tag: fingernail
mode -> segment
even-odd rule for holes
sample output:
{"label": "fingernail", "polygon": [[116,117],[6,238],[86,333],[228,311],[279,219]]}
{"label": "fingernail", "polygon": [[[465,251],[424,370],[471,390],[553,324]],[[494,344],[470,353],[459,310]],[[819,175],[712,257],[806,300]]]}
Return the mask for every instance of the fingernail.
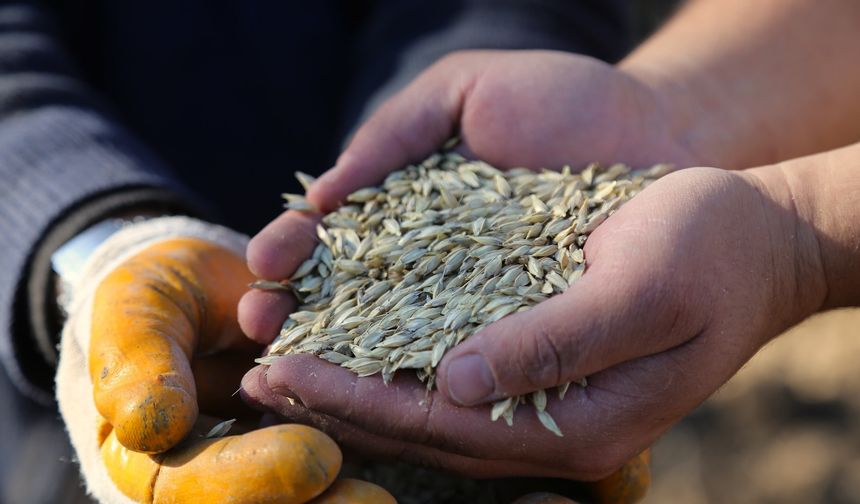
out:
{"label": "fingernail", "polygon": [[297,402],[301,404],[301,399],[289,388],[284,386],[278,385],[273,386],[269,384],[268,379],[268,373],[266,373],[266,385],[272,393],[278,395],[283,396],[288,399],[292,403]]}
{"label": "fingernail", "polygon": [[304,406],[304,404],[297,394],[286,388],[281,387],[277,387],[273,389],[272,388],[272,392],[278,395],[283,396],[292,406],[299,405]]}
{"label": "fingernail", "polygon": [[456,402],[462,405],[472,405],[481,402],[489,397],[495,390],[494,378],[484,357],[478,354],[468,354],[455,359],[448,365],[446,382],[450,397]]}
{"label": "fingernail", "polygon": [[290,389],[286,387],[280,386],[276,386],[274,387],[270,387],[270,389],[273,393],[295,400],[299,400],[299,397]]}

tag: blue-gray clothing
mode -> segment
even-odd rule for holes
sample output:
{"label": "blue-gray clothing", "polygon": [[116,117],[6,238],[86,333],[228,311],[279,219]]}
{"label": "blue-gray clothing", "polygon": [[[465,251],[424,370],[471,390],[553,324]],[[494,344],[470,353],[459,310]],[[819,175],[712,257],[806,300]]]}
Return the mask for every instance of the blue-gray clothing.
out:
{"label": "blue-gray clothing", "polygon": [[[17,388],[39,402],[50,403],[58,319],[53,314],[49,259],[55,248],[88,225],[108,215],[137,209],[199,215],[252,234],[280,211],[279,192],[294,191],[293,170],[318,173],[330,166],[345,135],[384,98],[442,55],[463,48],[544,48],[580,52],[608,60],[618,59],[629,46],[625,0],[337,0],[299,1],[152,0],[144,2],[48,0],[0,2],[0,360]],[[0,371],[0,417],[3,451],[14,456],[0,458],[0,502],[56,502],[64,493],[58,457],[69,453],[54,413],[16,397]],[[26,453],[41,453],[43,458],[27,459]]]}
{"label": "blue-gray clothing", "polygon": [[4,3],[0,9],[0,360],[16,385],[32,397],[49,400],[56,327],[44,320],[52,302],[47,258],[55,247],[86,225],[118,209],[144,206],[202,215],[251,234],[279,212],[278,192],[290,189],[294,169],[316,174],[331,165],[345,134],[381,100],[443,54],[462,48],[548,48],[588,53],[612,61],[627,49],[625,2],[600,0],[323,0],[314,2],[214,1],[173,0],[140,2],[74,1]]}

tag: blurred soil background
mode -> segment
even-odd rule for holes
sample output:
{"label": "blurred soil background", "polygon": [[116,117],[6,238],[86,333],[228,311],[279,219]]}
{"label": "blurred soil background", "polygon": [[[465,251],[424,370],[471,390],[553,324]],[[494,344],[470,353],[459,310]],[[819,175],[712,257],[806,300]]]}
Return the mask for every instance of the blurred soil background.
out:
{"label": "blurred soil background", "polygon": [[653,487],[644,503],[719,503],[779,503],[786,504],[827,503],[837,504],[860,503],[860,344],[860,309],[829,312],[812,318],[770,343],[718,392],[662,438],[652,450]]}

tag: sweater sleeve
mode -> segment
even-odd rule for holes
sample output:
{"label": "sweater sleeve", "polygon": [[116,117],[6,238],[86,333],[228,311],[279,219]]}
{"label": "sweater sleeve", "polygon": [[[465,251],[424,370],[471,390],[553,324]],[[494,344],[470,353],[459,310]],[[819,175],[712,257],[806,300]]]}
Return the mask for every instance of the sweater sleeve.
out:
{"label": "sweater sleeve", "polygon": [[349,134],[386,99],[411,81],[423,70],[448,53],[468,49],[544,49],[574,52],[613,62],[623,57],[632,46],[630,0],[436,0],[432,2],[405,0],[378,0],[359,29],[352,60],[356,66],[353,70],[354,80],[346,101],[341,127],[343,133]]}
{"label": "sweater sleeve", "polygon": [[[17,2],[0,5],[0,273],[0,360],[12,380],[24,393],[37,400],[50,401],[52,377],[50,353],[40,352],[33,336],[33,321],[45,316],[44,309],[38,301],[48,290],[49,261],[51,249],[84,227],[118,209],[150,205],[181,207],[190,197],[151,153],[116,123],[89,89],[75,77],[71,62],[54,34],[45,8],[34,2]],[[33,295],[33,271],[42,272],[42,295]]]}

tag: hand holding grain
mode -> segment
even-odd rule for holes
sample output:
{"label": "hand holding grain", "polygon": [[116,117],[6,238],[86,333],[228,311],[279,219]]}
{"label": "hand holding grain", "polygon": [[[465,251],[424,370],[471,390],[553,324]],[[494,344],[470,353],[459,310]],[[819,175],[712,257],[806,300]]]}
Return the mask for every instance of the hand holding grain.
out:
{"label": "hand holding grain", "polygon": [[[670,127],[675,122],[663,105],[665,99],[634,75],[588,57],[549,51],[471,51],[452,54],[440,60],[377,110],[359,130],[333,167],[307,189],[307,201],[325,213],[337,208],[353,190],[381,183],[388,173],[426,158],[454,135],[461,137],[458,151],[468,158],[480,159],[501,169],[516,167],[539,168],[583,167],[595,161],[607,166],[620,161],[638,169],[662,162],[684,167],[698,162]],[[305,212],[285,211],[252,239],[247,252],[249,269],[260,278],[277,282],[287,278],[313,251],[316,238],[314,227],[319,218]],[[288,314],[295,308],[294,300],[284,293],[252,291],[242,299],[238,317],[246,334],[265,345],[276,336]]]}
{"label": "hand holding grain", "polygon": [[[786,194],[778,181],[751,173],[698,168],[673,173],[652,184],[601,225],[585,243],[586,273],[570,289],[530,309],[495,322],[449,351],[438,368],[438,390],[429,394],[414,377],[398,375],[387,387],[380,378],[357,378],[352,372],[309,355],[287,356],[273,362],[267,373],[254,369],[243,381],[246,396],[259,406],[274,410],[285,416],[322,426],[343,444],[383,457],[395,456],[476,476],[548,476],[592,480],[604,477],[642,449],[725,382],[767,340],[820,307],[824,289],[815,265],[816,241],[810,230],[786,206]],[[542,428],[529,411],[518,410],[512,427],[487,420],[490,401],[553,387],[588,376],[588,387],[572,387],[563,401],[550,396],[546,407],[566,436],[559,438]]]}

